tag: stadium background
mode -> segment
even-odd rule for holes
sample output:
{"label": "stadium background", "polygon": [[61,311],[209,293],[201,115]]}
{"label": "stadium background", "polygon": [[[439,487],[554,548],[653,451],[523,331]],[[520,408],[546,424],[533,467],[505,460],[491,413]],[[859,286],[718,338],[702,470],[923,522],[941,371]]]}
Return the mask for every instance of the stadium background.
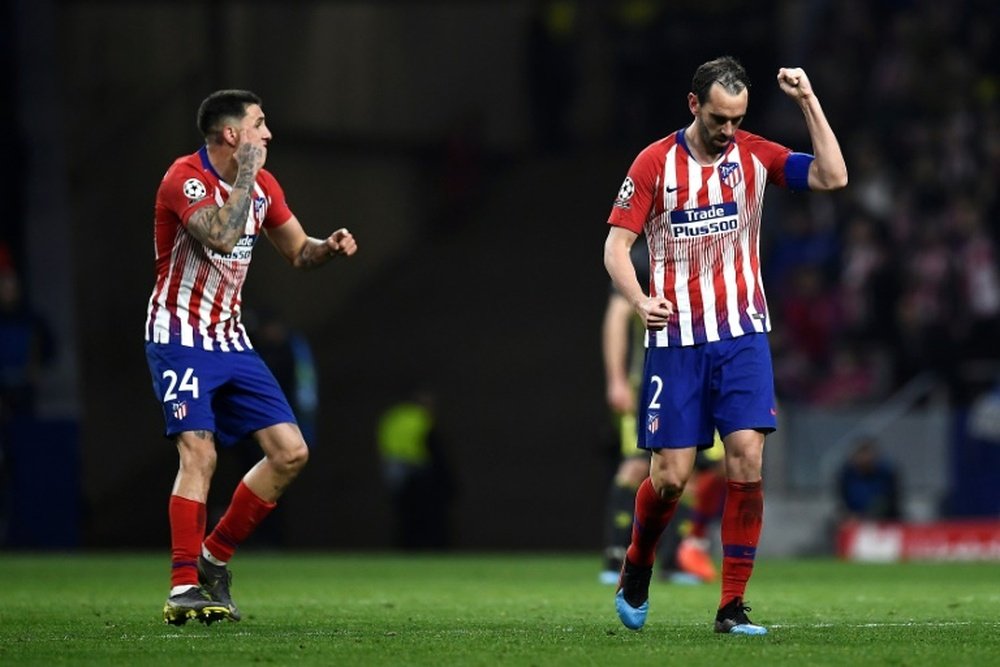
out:
{"label": "stadium background", "polygon": [[[12,452],[6,510],[21,531],[9,546],[162,547],[166,542],[166,496],[177,465],[173,448],[158,438],[161,423],[142,354],[141,327],[152,279],[151,208],[157,182],[173,158],[198,147],[193,111],[208,91],[243,86],[261,94],[275,138],[268,161],[308,231],[318,235],[346,224],[360,241],[358,257],[309,276],[288,270],[270,248],[259,247],[243,298],[248,307],[272,309],[311,340],[320,377],[320,419],[310,467],[283,502],[285,543],[304,548],[375,548],[389,545],[391,517],[372,436],[378,413],[403,390],[419,381],[434,388],[461,490],[454,521],[458,547],[474,549],[597,549],[609,459],[598,331],[608,287],[600,257],[606,212],[631,159],[644,144],[689,122],[684,97],[694,66],[724,52],[741,58],[754,81],[746,128],[807,151],[803,122],[771,82],[778,65],[805,66],[846,151],[852,178],[851,190],[810,205],[772,190],[764,213],[770,253],[788,219],[827,221],[812,235],[843,249],[852,218],[863,214],[889,230],[903,211],[932,227],[953,217],[952,206],[967,201],[987,224],[987,241],[996,242],[998,149],[997,68],[990,49],[998,19],[994,3],[874,2],[314,2],[285,6],[269,2],[146,2],[21,0],[3,5],[5,243],[11,247],[31,301],[57,332],[58,354],[41,380],[39,413]],[[956,513],[965,490],[976,492],[972,513],[997,514],[996,446],[969,444],[962,434],[965,413],[997,379],[994,349],[965,354],[960,337],[923,348],[887,327],[869,341],[891,368],[874,386],[840,403],[808,400],[782,347],[775,355],[793,390],[782,399],[788,427],[768,448],[769,514],[767,540],[828,511],[829,477],[811,462],[914,378],[931,377],[914,417],[892,423],[886,445],[909,474],[908,501],[923,518]],[[838,282],[839,251],[805,258]],[[774,310],[781,282],[766,281]],[[972,462],[955,461],[970,446]]]}

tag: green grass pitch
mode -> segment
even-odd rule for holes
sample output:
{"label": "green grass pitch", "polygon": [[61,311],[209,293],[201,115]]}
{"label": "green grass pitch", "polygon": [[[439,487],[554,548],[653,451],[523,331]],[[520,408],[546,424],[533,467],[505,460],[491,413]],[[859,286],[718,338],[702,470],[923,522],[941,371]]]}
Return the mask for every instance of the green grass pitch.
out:
{"label": "green grass pitch", "polygon": [[752,619],[771,628],[766,637],[722,636],[711,631],[719,585],[683,586],[654,581],[651,590],[651,611],[646,627],[638,633],[623,628],[615,617],[612,588],[597,583],[597,555],[505,555],[271,554],[244,552],[234,560],[234,596],[245,615],[241,623],[163,625],[160,612],[168,586],[169,554],[0,554],[0,664],[5,665],[562,665],[796,665],[1000,666],[1000,565],[993,563],[864,565],[822,560],[760,560],[748,592]]}

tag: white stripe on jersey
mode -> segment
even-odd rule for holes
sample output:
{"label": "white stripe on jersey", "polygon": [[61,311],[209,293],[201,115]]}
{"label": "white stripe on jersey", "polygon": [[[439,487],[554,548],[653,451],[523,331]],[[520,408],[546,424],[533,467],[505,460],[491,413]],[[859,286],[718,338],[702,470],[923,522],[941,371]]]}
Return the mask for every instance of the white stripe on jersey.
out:
{"label": "white stripe on jersey", "polygon": [[194,329],[190,322],[190,304],[194,282],[199,264],[194,246],[194,238],[187,234],[179,234],[175,246],[178,251],[184,250],[183,254],[177,252],[171,264],[176,267],[180,260],[181,277],[177,297],[176,311],[180,321],[181,344],[191,348],[194,344]]}
{"label": "white stripe on jersey", "polygon": [[[727,320],[731,333],[735,337],[745,333],[740,323],[739,312],[738,290],[736,288],[736,246],[732,244],[724,244],[722,251],[723,266],[722,271],[724,281],[727,287],[726,300]],[[739,224],[744,224],[742,220]]]}
{"label": "white stripe on jersey", "polygon": [[[706,340],[712,342],[720,340],[716,308],[716,297],[714,281],[715,277],[714,272],[700,271],[699,280],[702,301],[703,321],[705,329]],[[702,245],[698,265],[703,266],[710,264],[714,266],[718,266],[718,258],[712,257],[719,254],[718,249],[720,245],[715,237],[710,237],[707,243]],[[713,169],[712,175],[707,182],[709,201],[713,203],[723,201],[720,176],[717,169]],[[691,250],[697,250],[696,246]]]}
{"label": "white stripe on jersey", "polygon": [[[150,304],[149,308],[150,314],[155,307],[156,314],[152,332],[152,342],[159,343],[169,343],[169,327],[170,315],[165,306],[165,297],[170,278],[169,271],[167,277],[164,283],[164,288],[160,291],[159,298],[154,301],[155,293],[150,298]],[[149,314],[146,319],[149,320]]]}
{"label": "white stripe on jersey", "polygon": [[[727,307],[728,323],[733,336],[739,336],[746,333],[740,321],[739,294],[736,267],[737,251],[740,251],[740,258],[745,277],[751,266],[751,258],[748,250],[742,243],[738,246],[734,244],[726,244],[724,251],[723,273],[725,283],[727,287]],[[739,215],[739,224],[741,229],[746,229],[751,223],[752,216],[747,203],[746,176],[733,190],[733,198],[737,204]],[[732,161],[740,163],[742,169],[742,156],[738,145],[732,150]],[[747,298],[750,309],[752,310],[753,290],[753,280],[747,283]],[[761,201],[759,194],[760,179],[755,176],[755,181],[758,185],[757,194],[757,200]],[[755,166],[758,161],[753,157]],[[766,172],[764,176],[766,182]]]}
{"label": "white stripe on jersey", "polygon": [[[676,274],[674,284],[676,295],[678,315],[682,345],[686,346],[694,343],[693,318],[690,295],[688,288],[688,281],[690,277],[691,257],[697,243],[677,243],[675,240],[672,244],[673,251],[677,256],[675,263]],[[703,184],[701,167],[688,155],[688,199],[683,203],[683,208],[696,208],[698,204],[698,193]],[[671,238],[673,233],[670,227],[669,216],[666,220],[666,228]]]}
{"label": "white stripe on jersey", "polygon": [[202,337],[202,347],[207,351],[212,351],[213,347],[212,334],[209,330],[207,325],[211,320],[210,315],[216,300],[216,293],[221,282],[220,274],[216,272],[211,272],[207,278],[202,288],[202,293],[203,297],[199,307],[199,332]]}

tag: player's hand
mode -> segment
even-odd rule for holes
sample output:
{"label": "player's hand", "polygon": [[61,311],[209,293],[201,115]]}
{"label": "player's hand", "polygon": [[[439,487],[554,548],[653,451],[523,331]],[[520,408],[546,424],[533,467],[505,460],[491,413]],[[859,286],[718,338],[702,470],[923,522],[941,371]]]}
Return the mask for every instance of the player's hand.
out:
{"label": "player's hand", "polygon": [[351,256],[357,251],[357,244],[352,234],[345,228],[341,228],[332,233],[325,241],[325,243],[331,255],[339,255]]}
{"label": "player's hand", "polygon": [[664,328],[667,324],[669,319],[674,313],[674,307],[672,303],[665,299],[661,298],[645,297],[636,307],[637,311],[641,317],[646,328],[655,331]]}
{"label": "player's hand", "polygon": [[793,99],[800,100],[807,98],[813,94],[811,84],[804,70],[800,68],[780,68],[777,75],[777,79],[779,86],[784,93]]}
{"label": "player's hand", "polygon": [[633,412],[635,409],[635,398],[631,387],[627,380],[621,379],[609,381],[607,388],[607,394],[606,398],[609,406],[612,411],[619,414]]}
{"label": "player's hand", "polygon": [[259,129],[251,127],[241,130],[234,157],[239,171],[248,170],[255,175],[263,167],[267,156],[267,144],[261,135]]}

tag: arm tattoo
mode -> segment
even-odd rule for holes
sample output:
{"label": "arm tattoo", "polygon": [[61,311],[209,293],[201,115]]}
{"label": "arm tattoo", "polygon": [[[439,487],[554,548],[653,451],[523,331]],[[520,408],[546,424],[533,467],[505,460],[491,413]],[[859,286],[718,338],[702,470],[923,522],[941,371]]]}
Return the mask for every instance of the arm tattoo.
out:
{"label": "arm tattoo", "polygon": [[327,262],[332,256],[325,244],[321,241],[309,237],[301,250],[296,264],[298,268],[307,269],[315,268]]}
{"label": "arm tattoo", "polygon": [[254,173],[240,171],[229,198],[223,207],[207,206],[196,212],[188,222],[188,227],[199,241],[215,250],[229,252],[243,232],[251,202],[250,193],[253,187]]}

